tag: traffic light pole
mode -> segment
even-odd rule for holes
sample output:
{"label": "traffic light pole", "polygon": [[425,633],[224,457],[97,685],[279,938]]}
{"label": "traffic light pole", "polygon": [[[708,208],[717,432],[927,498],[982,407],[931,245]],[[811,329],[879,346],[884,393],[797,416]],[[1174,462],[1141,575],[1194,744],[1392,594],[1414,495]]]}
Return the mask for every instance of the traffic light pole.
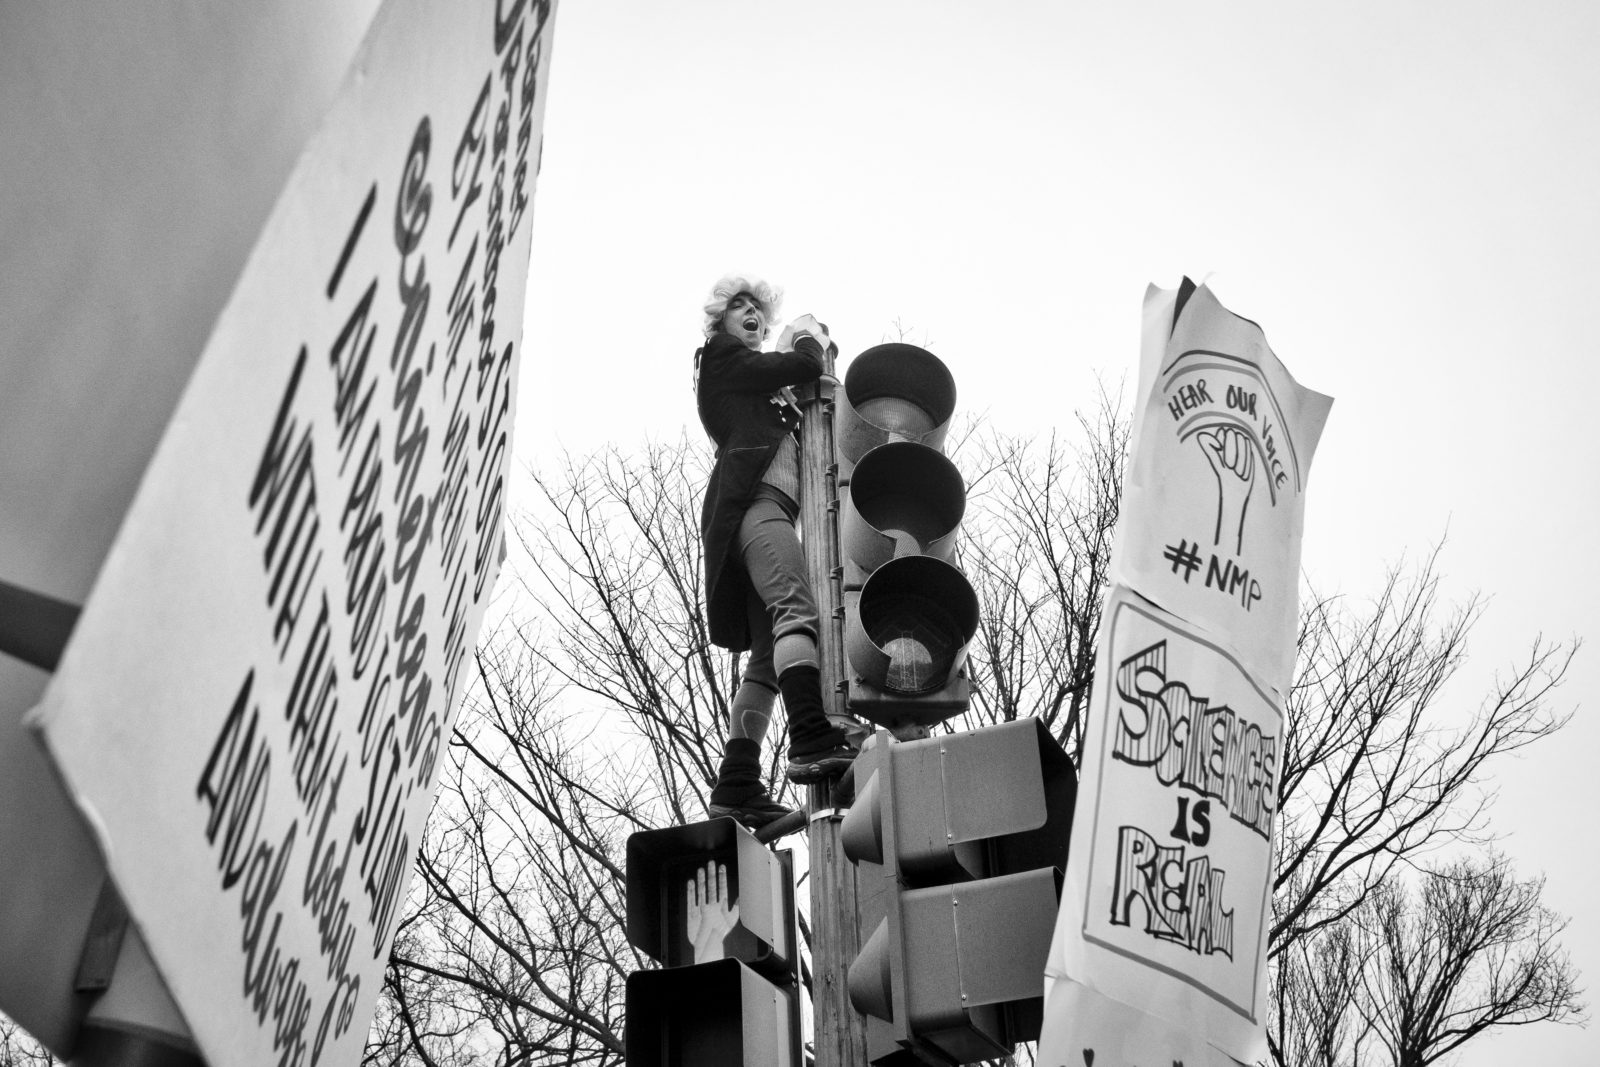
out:
{"label": "traffic light pole", "polygon": [[[810,786],[807,806],[811,814],[809,836],[813,998],[816,1067],[866,1067],[865,1021],[850,1006],[847,981],[848,966],[861,948],[854,867],[844,855],[840,836],[843,813],[835,781]],[[837,537],[838,505],[834,434],[834,352],[826,355],[826,377],[801,395],[801,499],[803,542],[811,584],[821,609],[822,623],[818,644],[823,695],[829,717],[837,722],[850,719],[845,709],[842,586]]]}

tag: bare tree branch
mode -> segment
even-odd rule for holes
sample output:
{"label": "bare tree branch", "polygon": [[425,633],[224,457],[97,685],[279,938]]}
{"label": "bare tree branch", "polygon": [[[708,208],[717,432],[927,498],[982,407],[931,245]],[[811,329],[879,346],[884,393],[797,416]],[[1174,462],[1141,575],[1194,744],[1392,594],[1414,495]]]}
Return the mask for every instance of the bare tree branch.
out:
{"label": "bare tree branch", "polygon": [[[707,472],[704,450],[685,437],[628,454],[614,447],[534,473],[538,500],[512,527],[526,560],[519,578],[525,615],[503,623],[479,649],[477,678],[452,739],[365,1062],[372,1064],[619,1064],[627,974],[654,965],[627,943],[624,859],[629,833],[699,819],[725,737],[740,661],[710,645],[702,612],[698,504]],[[1403,1005],[1392,963],[1425,918],[1440,929],[1460,901],[1436,886],[1471,884],[1485,912],[1531,914],[1520,939],[1555,960],[1562,923],[1537,907],[1538,890],[1490,893],[1482,875],[1427,867],[1444,846],[1490,840],[1488,808],[1498,759],[1556,731],[1567,719],[1551,703],[1577,646],[1538,640],[1464,717],[1453,687],[1483,601],[1442,602],[1435,549],[1415,565],[1391,568],[1370,604],[1307,597],[1280,773],[1278,860],[1269,943],[1272,1063],[1352,1067],[1389,1061],[1385,1035],[1427,1033],[1433,1059],[1491,1027],[1573,1019],[1579,1011],[1570,967],[1534,967],[1499,942],[1464,935],[1450,966],[1404,955],[1414,1002],[1403,1025],[1374,1007],[1381,987]],[[975,696],[963,727],[1037,716],[1075,754],[1082,742],[1130,427],[1117,398],[1102,390],[1095,410],[1078,418],[1081,441],[1012,438],[975,424],[955,434],[954,456],[971,485],[961,562],[981,599],[981,626],[968,660]],[[1400,917],[1388,942],[1375,936],[1384,906]],[[1425,879],[1419,904],[1398,893],[1406,877]],[[775,768],[783,738],[770,736],[766,760]],[[1474,1010],[1544,1002],[1547,1010]]]}

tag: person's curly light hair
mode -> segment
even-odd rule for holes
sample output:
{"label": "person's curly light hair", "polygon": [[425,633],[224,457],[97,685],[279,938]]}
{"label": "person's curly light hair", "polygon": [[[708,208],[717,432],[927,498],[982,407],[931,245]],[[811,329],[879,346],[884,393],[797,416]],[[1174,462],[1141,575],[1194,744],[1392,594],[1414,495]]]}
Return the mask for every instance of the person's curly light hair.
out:
{"label": "person's curly light hair", "polygon": [[754,298],[765,315],[769,335],[777,316],[782,302],[782,290],[753,275],[730,274],[716,282],[703,309],[705,316],[704,333],[708,338],[720,329],[728,306],[739,294],[748,294]]}

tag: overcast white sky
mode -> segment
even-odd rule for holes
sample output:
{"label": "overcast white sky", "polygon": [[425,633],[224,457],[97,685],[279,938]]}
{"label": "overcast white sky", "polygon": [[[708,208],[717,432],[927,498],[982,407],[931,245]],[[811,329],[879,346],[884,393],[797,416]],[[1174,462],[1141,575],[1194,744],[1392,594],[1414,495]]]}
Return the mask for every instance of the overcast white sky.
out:
{"label": "overcast white sky", "polygon": [[[1318,587],[1359,597],[1375,590],[1386,563],[1449,536],[1443,559],[1450,595],[1493,594],[1452,705],[1464,709],[1536,637],[1599,636],[1591,607],[1600,591],[1596,525],[1600,362],[1590,313],[1600,286],[1600,6],[1584,3],[1102,4],[1047,2],[566,0],[559,12],[534,228],[518,443],[522,459],[697,429],[688,382],[704,290],[730,268],[757,271],[787,288],[786,317],[812,311],[829,324],[846,358],[903,323],[953,368],[965,407],[1014,432],[1067,427],[1103,377],[1134,383],[1143,290],[1205,277],[1227,307],[1261,324],[1276,352],[1302,383],[1336,398],[1311,476],[1303,565]],[[1522,874],[1547,874],[1546,902],[1573,918],[1566,940],[1591,989],[1600,978],[1594,763],[1600,752],[1600,643],[1584,650],[1557,701],[1580,711],[1563,736],[1502,767],[1494,823]],[[1461,1065],[1596,1063],[1597,1031],[1544,1026],[1474,1042]]]}

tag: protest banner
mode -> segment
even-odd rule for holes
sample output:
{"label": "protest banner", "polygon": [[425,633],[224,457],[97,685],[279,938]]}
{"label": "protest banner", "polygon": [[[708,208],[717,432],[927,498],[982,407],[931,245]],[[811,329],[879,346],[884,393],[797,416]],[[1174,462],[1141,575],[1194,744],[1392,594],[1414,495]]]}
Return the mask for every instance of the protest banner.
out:
{"label": "protest banner", "polygon": [[1037,1067],[1240,1067],[1240,1063],[1208,1043],[1203,1035],[1103,995],[1078,982],[1059,978],[1050,987],[1036,1060]]}
{"label": "protest banner", "polygon": [[1147,291],[1136,419],[1111,570],[1112,581],[1135,591],[1232,648],[1255,675],[1280,694],[1291,674],[1297,625],[1297,589],[1306,479],[1332,399],[1298,385],[1269,347],[1259,326],[1226,310],[1206,286],[1187,288]]}
{"label": "protest banner", "polygon": [[76,993],[77,971],[107,873],[88,829],[22,716],[39,700],[52,670],[16,653],[18,634],[40,634],[40,620],[4,592],[47,597],[70,618],[86,598],[201,350],[297,157],[331,104],[378,1],[256,0],[247,5],[217,5],[200,19],[189,0],[80,0],[74,3],[0,4],[0,279],[0,582],[0,706],[0,1009],[65,1059],[87,1000]]}
{"label": "protest banner", "polygon": [[1297,385],[1270,350],[1258,326],[1227,311],[1204,286],[1147,292],[1138,409],[1081,762],[1081,782],[1062,901],[1047,967],[1045,1018],[1038,1059],[1046,1065],[1249,1064],[1265,1054],[1265,958],[1280,755],[1285,741],[1282,697],[1292,674],[1304,492],[1309,466],[1332,400]]}
{"label": "protest banner", "polygon": [[1103,623],[1094,698],[1063,902],[1063,923],[1070,901],[1074,928],[1055,933],[1062,971],[1098,993],[1166,1021],[1186,1035],[1251,1059],[1255,1033],[1264,1022],[1264,940],[1270,907],[1271,847],[1284,723],[1274,694],[1254,681],[1229,651],[1130,592],[1117,588],[1108,601]]}
{"label": "protest banner", "polygon": [[379,12],[332,109],[297,164],[220,318],[111,549],[59,669],[31,719],[105,855],[109,870],[205,1058],[212,1065],[353,1063],[367,1029],[417,840],[499,564],[529,241],[553,28],[553,2],[389,0]]}

